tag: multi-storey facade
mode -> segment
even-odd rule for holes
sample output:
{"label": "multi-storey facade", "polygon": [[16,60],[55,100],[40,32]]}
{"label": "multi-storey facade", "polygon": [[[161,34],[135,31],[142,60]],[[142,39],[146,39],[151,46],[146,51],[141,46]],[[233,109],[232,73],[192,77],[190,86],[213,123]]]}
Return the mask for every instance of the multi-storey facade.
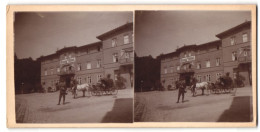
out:
{"label": "multi-storey facade", "polygon": [[97,42],[78,47],[75,46],[71,47],[64,47],[63,49],[56,51],[56,53],[47,56],[43,56],[39,58],[41,61],[41,84],[46,88],[50,88],[55,90],[55,85],[60,79],[64,79],[69,87],[71,78],[74,77],[80,84],[84,83],[95,84],[102,78],[107,76],[109,74],[111,75],[112,79],[116,80],[119,74],[127,80],[126,87],[132,87],[133,61],[133,23],[128,23],[99,36],[97,38],[101,40],[100,42]]}
{"label": "multi-storey facade", "polygon": [[161,81],[164,87],[175,86],[175,81],[180,79],[185,79],[188,84],[190,83],[191,77],[195,77],[200,82],[205,81],[210,82],[214,82],[221,76],[228,72],[230,73],[231,77],[235,78],[237,73],[243,76],[247,79],[243,82],[247,85],[251,84],[251,43],[250,39],[251,31],[251,22],[246,22],[239,25],[221,33],[215,36],[221,39],[218,40],[198,45],[190,45],[179,48],[174,52],[166,54],[161,57]]}

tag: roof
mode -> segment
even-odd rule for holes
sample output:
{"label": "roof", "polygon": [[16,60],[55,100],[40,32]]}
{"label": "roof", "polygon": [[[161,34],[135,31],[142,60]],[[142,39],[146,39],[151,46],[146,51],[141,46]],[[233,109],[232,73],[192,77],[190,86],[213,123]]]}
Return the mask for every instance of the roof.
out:
{"label": "roof", "polygon": [[38,59],[41,60],[53,57],[62,53],[63,52],[72,51],[79,50],[81,48],[89,47],[94,45],[103,44],[101,43],[103,42],[100,41],[96,42],[88,44],[78,47],[77,46],[65,47],[61,49],[56,51],[57,52],[49,55],[39,57]]}
{"label": "roof", "polygon": [[198,48],[208,45],[217,44],[221,44],[221,40],[214,40],[216,41],[211,41],[203,44],[197,45],[197,49]]}
{"label": "roof", "polygon": [[133,23],[131,22],[132,23],[127,23],[123,25],[111,30],[96,37],[97,38],[101,40],[102,40],[106,37],[121,30],[124,29],[130,28],[133,29]]}
{"label": "roof", "polygon": [[202,44],[198,45],[194,44],[190,45],[184,45],[183,47],[176,49],[176,51],[165,54],[164,54],[160,57],[169,57],[179,55],[180,53],[181,52],[186,49],[192,49],[196,50],[196,48],[199,48],[207,45],[216,44],[221,44],[221,40],[214,40],[216,41],[212,41]]}
{"label": "roof", "polygon": [[70,46],[72,47],[65,47],[57,51],[56,52],[56,53],[60,53],[72,50],[74,50],[78,47],[74,46]]}
{"label": "roof", "polygon": [[251,26],[251,21],[246,21],[243,23],[238,25],[227,30],[216,35],[218,38],[222,38],[228,34],[233,32],[244,27]]}
{"label": "roof", "polygon": [[182,52],[184,50],[192,48],[196,48],[196,44],[191,44],[193,45],[185,45],[182,47],[177,49],[176,52]]}
{"label": "roof", "polygon": [[77,48],[77,49],[82,48],[88,47],[101,44],[103,43],[101,41],[97,41],[99,42],[96,42],[88,44],[78,47]]}

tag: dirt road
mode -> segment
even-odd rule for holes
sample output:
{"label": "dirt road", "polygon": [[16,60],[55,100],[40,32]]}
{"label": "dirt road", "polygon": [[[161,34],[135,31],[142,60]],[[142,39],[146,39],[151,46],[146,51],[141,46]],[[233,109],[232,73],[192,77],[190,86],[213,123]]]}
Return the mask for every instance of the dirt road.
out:
{"label": "dirt road", "polygon": [[[16,95],[16,115],[18,123],[89,123],[112,122],[132,122],[133,118],[132,113],[133,115],[133,93],[132,88],[128,88],[124,90],[120,90],[116,96],[112,95],[97,96],[85,97],[80,97],[76,99],[71,98],[74,97],[69,93],[66,97],[66,101],[65,105],[57,105],[58,101],[59,92],[49,93],[36,93],[30,94]],[[83,95],[79,92],[79,96]]]}
{"label": "dirt road", "polygon": [[244,88],[238,88],[235,93],[231,94],[211,94],[207,96],[206,95],[194,97],[193,98],[189,90],[185,95],[185,103],[176,103],[178,91],[158,91],[138,93],[135,94],[135,121],[144,122],[180,122],[245,122],[252,121],[252,87],[246,87]]}

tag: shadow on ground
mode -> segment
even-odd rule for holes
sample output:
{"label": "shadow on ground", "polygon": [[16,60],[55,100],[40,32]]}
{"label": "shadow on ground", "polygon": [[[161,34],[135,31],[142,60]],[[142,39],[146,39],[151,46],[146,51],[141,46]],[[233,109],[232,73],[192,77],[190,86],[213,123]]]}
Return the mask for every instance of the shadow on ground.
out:
{"label": "shadow on ground", "polygon": [[[251,118],[252,113],[252,109],[251,100],[250,102],[251,97],[249,96],[242,96],[240,97],[234,97],[231,105],[230,108],[224,111],[218,120],[218,122],[251,122],[252,120],[252,116]],[[244,105],[241,105],[242,104]]]}
{"label": "shadow on ground", "polygon": [[120,99],[116,99],[113,107],[112,111],[107,112],[103,119],[102,118],[102,123],[132,123],[133,121],[133,99],[131,98],[122,98]]}

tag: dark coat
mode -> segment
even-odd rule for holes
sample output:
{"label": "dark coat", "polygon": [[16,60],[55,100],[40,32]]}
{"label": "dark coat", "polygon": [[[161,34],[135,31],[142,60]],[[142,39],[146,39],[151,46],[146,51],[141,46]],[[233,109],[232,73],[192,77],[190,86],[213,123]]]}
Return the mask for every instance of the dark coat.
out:
{"label": "dark coat", "polygon": [[60,94],[66,94],[66,90],[67,90],[65,82],[61,82],[59,85],[60,89]]}
{"label": "dark coat", "polygon": [[185,92],[186,85],[185,82],[181,81],[176,81],[176,88],[179,89],[179,92]]}

